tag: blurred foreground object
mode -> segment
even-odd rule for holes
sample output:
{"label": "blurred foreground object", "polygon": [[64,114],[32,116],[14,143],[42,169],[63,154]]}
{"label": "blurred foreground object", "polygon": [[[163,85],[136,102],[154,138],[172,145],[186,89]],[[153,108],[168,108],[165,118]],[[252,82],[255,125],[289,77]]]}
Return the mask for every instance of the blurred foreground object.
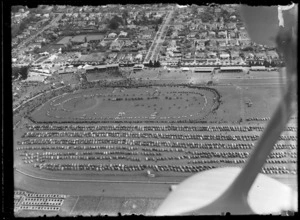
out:
{"label": "blurred foreground object", "polygon": [[287,79],[286,92],[282,98],[275,112],[256,145],[256,146],[243,169],[237,168],[220,168],[196,174],[190,177],[177,186],[175,190],[169,194],[167,198],[156,211],[156,215],[219,215],[225,212],[229,212],[232,214],[280,214],[284,211],[298,211],[297,197],[297,193],[287,186],[263,174],[259,173],[278,139],[282,131],[285,127],[290,117],[294,112],[293,105],[296,101],[297,87],[297,33],[298,5],[294,4],[289,6],[259,7],[242,6],[241,10],[247,29],[252,41],[256,43],[271,46],[276,45],[277,49],[284,57],[286,67]]}
{"label": "blurred foreground object", "polygon": [[246,25],[246,28],[250,37],[252,41],[258,44],[261,44],[269,46],[276,46],[275,39],[279,31],[279,27],[290,28],[294,28],[297,34],[297,28],[298,4],[293,4],[288,6],[260,6],[256,7],[243,5],[240,10],[244,21]]}

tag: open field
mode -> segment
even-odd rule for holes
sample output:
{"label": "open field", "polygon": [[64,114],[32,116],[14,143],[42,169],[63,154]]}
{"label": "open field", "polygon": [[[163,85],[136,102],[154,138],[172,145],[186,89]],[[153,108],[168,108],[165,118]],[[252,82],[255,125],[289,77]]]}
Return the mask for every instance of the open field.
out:
{"label": "open field", "polygon": [[[282,93],[278,76],[273,73],[253,73],[246,75],[234,73],[226,75],[218,73],[212,77],[219,83],[211,87],[220,94],[220,104],[214,112],[210,112],[215,94],[209,90],[185,87],[157,86],[133,88],[94,88],[60,96],[48,101],[32,113],[31,117],[38,122],[36,125],[46,126],[33,130],[34,123],[24,119],[14,131],[15,169],[15,186],[21,189],[26,189],[34,192],[59,193],[71,195],[72,201],[65,203],[65,208],[60,211],[64,215],[115,215],[119,212],[123,214],[140,214],[151,215],[168,193],[170,185],[177,184],[194,173],[215,167],[233,166],[242,167],[244,162],[233,162],[240,160],[246,160],[254,148],[257,138],[242,139],[242,137],[259,137],[268,121],[248,121],[252,118],[268,118],[272,116]],[[284,131],[281,135],[295,138],[291,140],[278,140],[277,145],[286,147],[274,149],[269,162],[265,164],[265,168],[284,167],[291,171],[296,170],[297,136],[297,117],[291,120],[288,126],[295,129],[291,131]],[[193,78],[196,84],[211,79],[210,75],[191,73],[172,72],[160,75],[159,71],[149,72],[144,75],[140,71],[130,76],[159,82],[165,79],[177,83],[188,82]],[[298,188],[295,174],[278,174],[274,173],[266,174],[296,189]],[[206,123],[197,123],[187,122],[176,123],[170,121],[186,118],[194,120],[205,118]],[[21,144],[17,141],[24,141],[38,139],[41,144]],[[238,130],[216,130],[212,128],[237,126]],[[52,170],[45,165],[54,164],[65,169]],[[85,168],[71,169],[69,164],[81,164]],[[156,176],[151,178],[145,173],[150,169]],[[249,146],[246,148],[230,148],[233,146]],[[51,147],[68,146],[67,148],[47,148]],[[200,128],[200,130],[188,130],[193,127]],[[251,108],[245,103],[252,101]],[[141,169],[130,168],[139,165]],[[250,127],[262,128],[246,130]],[[223,156],[229,153],[236,156]],[[109,165],[119,168],[111,169]],[[182,166],[186,171],[177,168]],[[202,138],[195,138],[198,134]],[[108,121],[100,124],[99,121]],[[59,153],[59,159],[55,153]],[[156,169],[155,166],[163,168]],[[155,116],[150,116],[155,112]]]}
{"label": "open field", "polygon": [[107,56],[103,53],[99,52],[97,53],[93,53],[86,55],[81,55],[81,56],[78,60],[78,61],[82,61],[97,62],[101,62],[103,58],[104,60],[106,57]]}
{"label": "open field", "polygon": [[65,44],[69,42],[71,39],[71,41],[75,41],[76,43],[76,41],[83,42],[85,38],[85,36],[88,42],[91,41],[96,40],[101,41],[104,37],[104,35],[98,34],[91,34],[89,35],[82,35],[70,36],[66,36],[59,40],[56,44]]}

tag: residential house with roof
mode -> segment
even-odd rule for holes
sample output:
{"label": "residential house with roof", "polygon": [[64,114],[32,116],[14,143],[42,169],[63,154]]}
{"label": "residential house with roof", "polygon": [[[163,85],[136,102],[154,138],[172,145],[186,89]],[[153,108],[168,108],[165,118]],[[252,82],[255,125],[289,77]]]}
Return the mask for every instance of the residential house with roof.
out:
{"label": "residential house with roof", "polygon": [[240,29],[238,32],[239,38],[242,39],[250,39],[250,38],[246,29]]}
{"label": "residential house with roof", "polygon": [[232,30],[237,28],[236,23],[232,22],[227,23],[225,24],[225,28],[229,30]]}
{"label": "residential house with roof", "polygon": [[202,32],[198,32],[198,35],[200,39],[206,39],[208,36],[208,32],[206,31],[200,31]]}
{"label": "residential house with roof", "polygon": [[234,60],[240,59],[239,51],[230,51],[231,59]]}
{"label": "residential house with roof", "polygon": [[207,52],[207,57],[210,58],[217,58],[217,53],[215,52],[209,52],[208,54]]}
{"label": "residential house with roof", "polygon": [[125,42],[121,41],[116,40],[118,41],[113,41],[110,46],[110,50],[113,52],[119,52],[120,51],[124,44],[124,43]]}
{"label": "residential house with roof", "polygon": [[150,31],[143,31],[145,32],[141,33],[141,38],[144,39],[151,39],[152,38],[152,34],[154,34]]}
{"label": "residential house with roof", "polygon": [[219,48],[222,49],[227,47],[227,40],[225,39],[219,39],[217,40]]}
{"label": "residential house with roof", "polygon": [[37,43],[41,43],[46,41],[47,40],[43,37],[40,36],[36,38],[35,41]]}
{"label": "residential house with roof", "polygon": [[117,34],[115,33],[112,33],[108,34],[107,38],[108,36],[108,38],[112,38],[112,39],[117,37]]}
{"label": "residential house with roof", "polygon": [[127,37],[128,33],[123,31],[121,31],[119,35],[119,37],[123,37],[123,38]]}
{"label": "residential house with roof", "polygon": [[215,38],[216,36],[216,32],[214,31],[209,31],[208,33],[208,37],[211,38]]}
{"label": "residential house with roof", "polygon": [[227,30],[228,35],[228,39],[229,38],[233,39],[231,38],[237,38],[237,33],[233,30],[229,30],[228,32]]}
{"label": "residential house with roof", "polygon": [[217,35],[219,39],[220,38],[226,38],[227,36],[227,32],[225,31],[219,31]]}
{"label": "residential house with roof", "polygon": [[198,32],[197,31],[194,31],[190,32],[187,36],[187,38],[195,38],[196,34],[198,34]]}

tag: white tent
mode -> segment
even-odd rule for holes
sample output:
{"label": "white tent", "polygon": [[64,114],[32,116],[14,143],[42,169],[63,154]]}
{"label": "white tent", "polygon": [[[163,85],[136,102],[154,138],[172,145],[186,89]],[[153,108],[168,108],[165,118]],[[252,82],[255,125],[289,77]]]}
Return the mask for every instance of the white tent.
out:
{"label": "white tent", "polygon": [[189,68],[188,67],[184,67],[183,66],[182,71],[189,71]]}
{"label": "white tent", "polygon": [[224,54],[220,54],[220,58],[225,59],[230,57],[231,56],[227,53],[222,53]]}

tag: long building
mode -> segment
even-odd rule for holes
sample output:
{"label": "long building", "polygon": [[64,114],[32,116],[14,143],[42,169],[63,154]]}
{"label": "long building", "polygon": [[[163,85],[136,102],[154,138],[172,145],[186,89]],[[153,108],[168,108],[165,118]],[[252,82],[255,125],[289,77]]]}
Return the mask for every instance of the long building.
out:
{"label": "long building", "polygon": [[244,68],[240,66],[222,66],[221,68],[220,66],[220,71],[223,72],[243,72],[244,70]]}
{"label": "long building", "polygon": [[117,70],[119,69],[119,65],[117,64],[108,64],[106,65],[89,66],[83,68],[86,70],[86,73],[99,73],[104,72],[110,70]]}
{"label": "long building", "polygon": [[195,73],[199,72],[206,73],[210,73],[214,71],[215,67],[196,67],[195,69],[194,67],[194,71]]}

